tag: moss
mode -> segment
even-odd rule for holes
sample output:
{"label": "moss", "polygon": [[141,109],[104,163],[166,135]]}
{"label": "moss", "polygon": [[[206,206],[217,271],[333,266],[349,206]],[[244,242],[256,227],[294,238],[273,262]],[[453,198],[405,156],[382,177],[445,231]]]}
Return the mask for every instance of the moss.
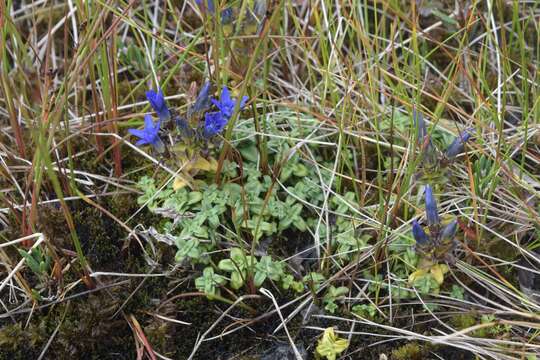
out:
{"label": "moss", "polygon": [[506,242],[498,238],[496,238],[487,242],[485,251],[488,251],[489,254],[498,258],[509,261],[515,260],[519,253],[513,246],[509,246]]}
{"label": "moss", "polygon": [[395,360],[419,360],[424,359],[427,351],[427,346],[421,346],[415,342],[410,342],[392,351],[392,355],[391,358]]}
{"label": "moss", "polygon": [[473,326],[477,323],[476,317],[474,315],[468,314],[459,314],[450,318],[450,322],[452,326],[459,330],[460,330]]}
{"label": "moss", "polygon": [[[62,359],[110,359],[114,358],[127,359],[135,357],[131,328],[123,318],[111,318],[117,306],[106,294],[92,295],[85,299],[64,303],[58,306],[36,312],[27,328],[23,329],[24,318],[19,319],[18,323],[3,327],[0,331],[0,359],[28,359],[37,357],[58,326],[58,331],[48,349],[47,358]],[[118,357],[114,354],[122,354],[123,357]]]}
{"label": "moss", "polygon": [[114,271],[123,269],[123,261],[124,257],[120,254],[122,247],[121,239],[125,237],[124,231],[120,229],[118,224],[100,210],[89,206],[84,205],[74,216],[77,232],[85,255],[90,263],[94,268],[106,271]]}

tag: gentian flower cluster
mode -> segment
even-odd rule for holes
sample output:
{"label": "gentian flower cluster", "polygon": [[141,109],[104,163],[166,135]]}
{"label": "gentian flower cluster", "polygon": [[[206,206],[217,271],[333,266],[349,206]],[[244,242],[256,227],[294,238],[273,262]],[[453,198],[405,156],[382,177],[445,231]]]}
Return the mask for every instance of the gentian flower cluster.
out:
{"label": "gentian flower cluster", "polygon": [[432,143],[430,135],[428,134],[426,124],[423,115],[414,109],[413,112],[413,120],[414,124],[417,129],[417,138],[420,144],[424,167],[432,168],[437,166],[439,162],[447,163],[453,160],[464,151],[464,144],[472,137],[468,129],[460,133],[458,137],[452,142],[444,152],[441,160],[436,148]]}
{"label": "gentian flower cluster", "polygon": [[[180,136],[186,138],[193,138],[205,141],[222,132],[234,113],[237,103],[235,99],[231,98],[230,93],[227,87],[223,87],[219,101],[210,97],[211,87],[210,82],[206,82],[201,89],[194,104],[188,111],[187,115],[188,119],[200,116],[204,113],[204,121],[199,123],[196,128],[192,128],[185,119],[177,115],[173,115],[167,106],[166,101],[161,90],[156,91],[150,90],[146,92],[147,99],[158,116],[159,120],[155,124],[151,115],[146,115],[144,119],[145,125],[143,129],[128,129],[129,133],[139,138],[136,144],[137,146],[150,145],[157,151],[161,153],[165,150],[165,144],[160,136],[163,131],[161,125],[168,122],[173,118]],[[244,96],[240,101],[238,107],[240,111],[244,107],[248,97]],[[211,107],[213,103],[217,111],[208,111]]]}
{"label": "gentian flower cluster", "polygon": [[455,246],[454,236],[456,235],[458,222],[455,219],[443,227],[438,212],[436,200],[430,185],[426,185],[425,190],[426,220],[428,225],[429,235],[424,229],[415,219],[412,223],[412,233],[417,245],[417,249],[426,253],[431,253],[436,258],[444,258],[448,261],[451,252]]}

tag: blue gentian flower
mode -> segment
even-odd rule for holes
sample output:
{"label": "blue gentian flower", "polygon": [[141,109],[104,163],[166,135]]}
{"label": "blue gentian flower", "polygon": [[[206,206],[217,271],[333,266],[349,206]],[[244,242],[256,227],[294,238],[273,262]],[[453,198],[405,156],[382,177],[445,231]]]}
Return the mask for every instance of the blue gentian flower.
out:
{"label": "blue gentian flower", "polygon": [[213,14],[215,11],[213,0],[196,0],[197,5],[201,8],[204,9],[208,8],[209,12]]}
{"label": "blue gentian flower", "polygon": [[412,233],[415,240],[418,245],[424,245],[428,243],[429,239],[427,235],[424,231],[423,229],[416,220],[413,220],[412,225]]}
{"label": "blue gentian flower", "polygon": [[233,20],[233,9],[230,7],[229,7],[221,11],[221,20],[222,24],[228,24],[232,22]]}
{"label": "blue gentian flower", "polygon": [[147,114],[144,118],[145,127],[142,130],[138,129],[128,129],[129,133],[139,138],[139,139],[136,143],[137,146],[147,145],[151,145],[159,152],[163,152],[165,147],[162,141],[159,136],[160,126],[161,121],[159,120],[155,125],[151,116]]}
{"label": "blue gentian flower", "polygon": [[205,114],[204,130],[204,136],[209,137],[213,136],[221,132],[227,124],[228,120],[221,111],[217,112],[211,112]]}
{"label": "blue gentian flower", "polygon": [[210,95],[211,85],[210,81],[206,81],[206,82],[201,89],[198,94],[194,104],[193,105],[189,110],[190,114],[191,114],[204,111],[210,107],[211,103]]}
{"label": "blue gentian flower", "polygon": [[470,139],[471,135],[468,131],[463,131],[465,132],[460,133],[458,137],[455,138],[446,151],[446,156],[450,159],[454,158],[455,157],[464,151],[464,144]]}
{"label": "blue gentian flower", "polygon": [[170,118],[170,113],[168,108],[162,91],[158,89],[158,93],[153,90],[146,91],[146,96],[152,107],[157,113],[160,120],[166,120]]}
{"label": "blue gentian flower", "polygon": [[437,207],[436,200],[433,194],[432,189],[430,185],[426,185],[425,192],[426,215],[428,225],[431,226],[438,225],[440,222]]}
{"label": "blue gentian flower", "polygon": [[417,141],[420,146],[424,166],[429,167],[433,167],[437,164],[437,160],[438,156],[435,148],[427,131],[427,127],[422,113],[415,110],[417,109],[413,109],[413,121],[414,125],[417,130]]}
{"label": "blue gentian flower", "polygon": [[455,219],[443,228],[441,235],[441,240],[446,241],[448,241],[453,239],[457,231],[457,227],[458,223],[456,219]]}
{"label": "blue gentian flower", "polygon": [[[212,98],[212,103],[216,106],[227,119],[229,119],[232,117],[236,104],[236,100],[234,100],[230,97],[230,93],[227,87],[224,86],[220,95],[220,100],[218,101]],[[249,97],[244,96],[240,103],[239,109],[241,110],[244,106]]]}

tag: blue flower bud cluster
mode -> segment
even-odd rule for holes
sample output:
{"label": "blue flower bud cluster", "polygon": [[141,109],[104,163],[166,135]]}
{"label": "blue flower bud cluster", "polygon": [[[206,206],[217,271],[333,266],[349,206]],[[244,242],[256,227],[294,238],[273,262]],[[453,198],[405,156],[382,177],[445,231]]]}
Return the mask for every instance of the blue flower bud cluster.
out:
{"label": "blue flower bud cluster", "polygon": [[[413,110],[413,119],[415,127],[417,130],[417,137],[422,149],[422,154],[427,162],[431,165],[437,160],[437,151],[431,140],[430,136],[427,131],[427,127],[422,113]],[[470,140],[471,136],[470,130],[465,130],[460,133],[448,147],[444,152],[445,161],[452,161],[460,154],[464,152],[466,143]]]}
{"label": "blue flower bud cluster", "polygon": [[424,230],[422,226],[415,220],[413,220],[412,227],[412,233],[417,245],[421,247],[432,246],[438,246],[443,243],[447,244],[453,241],[457,231],[458,221],[455,219],[445,226],[441,226],[440,218],[438,212],[436,200],[431,186],[427,185],[425,189],[426,220],[429,230],[429,236]]}

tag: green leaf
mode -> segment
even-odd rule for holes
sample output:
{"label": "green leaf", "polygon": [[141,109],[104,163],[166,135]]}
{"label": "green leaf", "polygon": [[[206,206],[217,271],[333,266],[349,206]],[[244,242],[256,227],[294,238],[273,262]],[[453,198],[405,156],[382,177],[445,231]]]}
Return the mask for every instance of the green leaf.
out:
{"label": "green leaf", "polygon": [[38,302],[43,300],[43,299],[39,292],[34,289],[31,289],[32,298],[37,301],[38,301]]}
{"label": "green leaf", "polygon": [[465,291],[462,287],[454,284],[452,287],[450,294],[450,297],[455,298],[453,299],[463,300]]}
{"label": "green leaf", "polygon": [[234,260],[228,259],[224,259],[220,261],[218,265],[218,268],[225,271],[230,272],[236,271],[237,267],[233,261]]}
{"label": "green leaf", "polygon": [[302,282],[298,281],[294,281],[291,283],[291,287],[295,292],[299,293],[304,291],[304,284]]}
{"label": "green leaf", "polygon": [[237,148],[241,154],[243,158],[249,162],[254,163],[258,162],[258,151],[256,145],[252,142],[248,142],[250,143],[240,145]]}
{"label": "green leaf", "polygon": [[316,350],[317,354],[324,357],[328,360],[335,360],[338,355],[347,349],[349,342],[336,336],[332,327],[328,327],[330,328],[325,329],[324,333],[322,337],[318,342]]}
{"label": "green leaf", "polygon": [[243,286],[245,274],[241,274],[240,272],[236,271],[235,271],[231,273],[231,278],[230,283],[231,281],[231,287],[236,290],[241,288]]}
{"label": "green leaf", "polygon": [[185,258],[198,259],[201,257],[201,251],[199,248],[199,244],[200,244],[199,240],[195,238],[190,238],[192,239],[186,240],[177,239],[176,244],[179,249],[176,254],[175,258],[176,262],[181,263]]}
{"label": "green leaf", "polygon": [[256,272],[254,278],[254,284],[257,288],[261,286],[264,282],[266,280],[267,274],[263,272]]}
{"label": "green leaf", "polygon": [[257,287],[260,287],[266,278],[269,278],[275,281],[279,280],[283,274],[283,267],[281,263],[277,263],[273,261],[270,256],[263,256],[260,260],[255,267],[255,276],[254,280]]}
{"label": "green leaf", "polygon": [[309,172],[307,167],[302,164],[295,164],[293,168],[293,172],[296,177],[305,177],[309,175]]}
{"label": "green leaf", "polygon": [[[41,274],[40,268],[40,264],[36,260],[33,255],[26,251],[21,249],[18,249],[19,254],[24,258],[27,266],[36,274]],[[34,252],[38,249],[32,251],[34,251]]]}
{"label": "green leaf", "polygon": [[357,304],[359,305],[354,305],[352,308],[352,312],[357,315],[364,318],[374,319],[375,318],[377,314],[377,310],[375,306],[371,304]]}
{"label": "green leaf", "polygon": [[239,248],[232,248],[230,252],[230,258],[234,260],[237,264],[237,266],[242,266],[239,264],[244,263],[246,257],[244,251]]}
{"label": "green leaf", "polygon": [[298,230],[302,232],[305,232],[307,229],[307,225],[303,219],[299,217],[296,217],[294,223],[293,223]]}
{"label": "green leaf", "polygon": [[453,18],[443,13],[437,9],[433,8],[431,13],[440,19],[445,23],[449,25],[459,26],[459,23]]}
{"label": "green leaf", "polygon": [[348,294],[349,290],[347,287],[342,286],[338,287],[330,286],[330,287],[327,294],[333,299],[337,299],[347,294]]}
{"label": "green leaf", "polygon": [[190,192],[188,196],[189,197],[188,204],[191,205],[195,204],[201,201],[203,197],[203,194],[200,192],[192,191],[194,192]]}
{"label": "green leaf", "polygon": [[205,293],[209,299],[213,299],[213,297],[219,293],[218,286],[225,284],[226,280],[223,276],[214,273],[214,269],[211,267],[206,267],[203,271],[203,275],[195,280],[195,285],[198,290]]}
{"label": "green leaf", "polygon": [[327,301],[325,306],[325,310],[326,310],[332,314],[334,314],[338,306],[337,305],[334,301]]}
{"label": "green leaf", "polygon": [[304,276],[303,281],[311,286],[316,290],[320,287],[321,283],[325,281],[325,277],[321,274],[316,272],[311,272]]}
{"label": "green leaf", "polygon": [[294,277],[292,275],[288,274],[282,277],[282,288],[286,290],[288,290],[292,285],[294,281]]}

